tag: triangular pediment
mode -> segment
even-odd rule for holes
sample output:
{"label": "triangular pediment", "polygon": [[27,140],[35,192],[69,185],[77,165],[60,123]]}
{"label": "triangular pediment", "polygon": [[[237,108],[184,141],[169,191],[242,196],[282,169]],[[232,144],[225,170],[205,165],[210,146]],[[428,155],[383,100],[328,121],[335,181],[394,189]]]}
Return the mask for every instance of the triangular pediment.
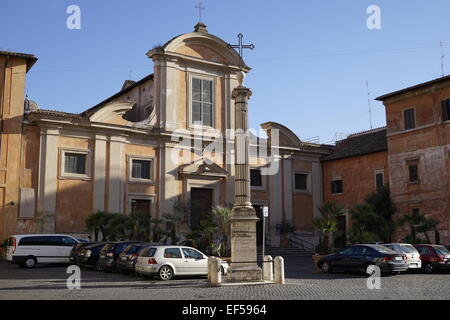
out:
{"label": "triangular pediment", "polygon": [[218,165],[212,162],[211,160],[203,158],[196,161],[190,164],[185,165],[180,169],[180,173],[184,175],[191,175],[217,177],[225,177],[229,174],[227,171]]}

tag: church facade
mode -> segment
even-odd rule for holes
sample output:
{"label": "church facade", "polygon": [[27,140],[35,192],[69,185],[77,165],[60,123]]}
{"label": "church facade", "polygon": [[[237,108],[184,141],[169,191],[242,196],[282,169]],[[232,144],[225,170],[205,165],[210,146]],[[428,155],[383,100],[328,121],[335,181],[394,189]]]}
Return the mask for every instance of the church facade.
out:
{"label": "church facade", "polygon": [[[204,214],[212,207],[234,204],[234,103],[231,94],[238,84],[237,73],[251,71],[241,57],[222,40],[208,32],[205,25],[198,23],[194,31],[174,38],[162,46],[153,48],[146,54],[153,61],[153,72],[139,81],[125,81],[120,91],[91,108],[76,114],[36,108],[28,101],[24,112],[23,103],[23,91],[15,103],[5,101],[21,115],[14,133],[18,157],[16,187],[17,198],[13,206],[8,207],[9,220],[3,220],[1,238],[7,238],[10,234],[30,232],[52,232],[85,235],[85,220],[91,213],[101,211],[128,214],[134,211],[147,212],[154,219],[171,212],[176,201],[184,201],[191,206],[191,216],[181,230],[187,232],[196,227]],[[261,125],[268,138],[261,138],[250,133],[250,154],[252,203],[261,218],[263,206],[268,206],[270,214],[267,223],[267,240],[273,246],[280,246],[279,227],[285,220],[294,226],[298,233],[306,237],[312,237],[312,220],[319,215],[318,207],[322,204],[322,180],[321,159],[331,151],[330,146],[302,142],[292,131],[278,123],[268,122]],[[3,138],[12,138],[13,132],[3,130]],[[19,62],[26,66],[28,62],[26,57]],[[262,225],[258,224],[258,231],[260,239]],[[2,56],[9,58],[11,53],[4,52]]]}
{"label": "church facade", "polygon": [[[235,106],[231,92],[238,86],[238,74],[251,72],[239,54],[221,39],[209,33],[204,24],[198,23],[193,32],[180,35],[146,53],[153,64],[153,72],[139,81],[125,81],[119,91],[91,108],[75,113],[41,109],[24,97],[26,74],[38,59],[34,55],[0,51],[0,112],[1,116],[0,183],[0,241],[16,233],[65,233],[86,236],[85,221],[90,214],[100,211],[127,214],[140,211],[155,219],[173,211],[176,203],[182,201],[191,206],[190,215],[180,230],[182,234],[196,228],[202,218],[212,207],[233,205],[235,192],[234,151]],[[310,250],[317,241],[312,225],[313,218],[320,217],[319,207],[325,201],[337,202],[349,209],[382,186],[389,185],[392,199],[397,207],[396,220],[414,212],[420,212],[439,221],[437,228],[441,243],[450,243],[450,208],[449,204],[450,162],[450,77],[444,77],[380,97],[386,108],[387,127],[351,135],[334,146],[302,142],[289,128],[271,121],[260,125],[265,137],[250,131],[251,201],[261,219],[263,207],[269,207],[269,216],[266,221],[266,244],[277,248],[281,243],[280,227],[285,221],[294,226],[297,243],[310,243]],[[338,219],[340,229],[348,231],[352,219],[348,214]],[[400,241],[409,231],[404,227],[398,229],[393,240]],[[257,225],[258,244],[262,243],[262,220]],[[258,109],[250,99],[249,108]]]}

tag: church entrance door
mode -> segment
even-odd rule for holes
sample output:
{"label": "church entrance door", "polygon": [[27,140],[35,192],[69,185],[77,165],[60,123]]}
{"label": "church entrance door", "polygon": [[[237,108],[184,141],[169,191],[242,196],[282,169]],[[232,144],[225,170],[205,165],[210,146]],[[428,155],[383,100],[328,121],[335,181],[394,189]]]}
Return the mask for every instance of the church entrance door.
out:
{"label": "church entrance door", "polygon": [[200,223],[206,216],[210,212],[213,205],[213,189],[201,188],[191,188],[191,229],[194,230],[200,228]]}

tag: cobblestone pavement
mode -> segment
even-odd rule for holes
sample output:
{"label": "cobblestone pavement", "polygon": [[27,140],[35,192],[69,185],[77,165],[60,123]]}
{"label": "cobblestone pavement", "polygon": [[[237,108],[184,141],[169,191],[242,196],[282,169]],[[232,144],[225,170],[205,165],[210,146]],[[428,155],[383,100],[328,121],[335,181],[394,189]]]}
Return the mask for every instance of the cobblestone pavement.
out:
{"label": "cobblestone pavement", "polygon": [[367,299],[371,300],[394,299],[450,299],[450,273],[445,273],[429,275],[418,273],[410,273],[381,278],[381,290],[369,290],[366,284],[368,278],[362,275],[337,273],[333,274],[323,274],[315,270],[312,265],[311,258],[301,258],[289,257],[285,259],[286,271],[286,285],[259,285],[236,287],[210,287],[205,278],[187,279],[177,279],[166,282],[141,278],[131,275],[127,276],[113,273],[99,272],[82,269],[81,280],[81,290],[68,290],[66,284],[66,267],[56,266],[43,266],[32,269],[25,269],[0,261],[0,300],[9,299],[86,299],[90,300],[103,299],[129,299],[174,300],[178,299],[189,300],[220,300],[224,299],[233,300],[340,299]]}

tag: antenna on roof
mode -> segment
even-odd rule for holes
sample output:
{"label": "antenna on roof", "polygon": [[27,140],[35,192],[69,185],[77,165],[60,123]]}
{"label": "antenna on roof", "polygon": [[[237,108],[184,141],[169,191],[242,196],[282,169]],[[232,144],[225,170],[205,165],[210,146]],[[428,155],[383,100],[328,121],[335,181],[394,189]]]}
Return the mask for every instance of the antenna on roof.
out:
{"label": "antenna on roof", "polygon": [[445,56],[443,52],[443,44],[441,40],[440,44],[441,54],[441,65],[442,77],[446,76],[445,75],[444,70],[444,60]]}
{"label": "antenna on roof", "polygon": [[366,84],[368,100],[368,105],[369,109],[368,110],[369,114],[370,128],[371,129],[373,129],[372,121],[372,117],[371,102],[371,93],[369,89],[369,84],[367,80],[366,79]]}

